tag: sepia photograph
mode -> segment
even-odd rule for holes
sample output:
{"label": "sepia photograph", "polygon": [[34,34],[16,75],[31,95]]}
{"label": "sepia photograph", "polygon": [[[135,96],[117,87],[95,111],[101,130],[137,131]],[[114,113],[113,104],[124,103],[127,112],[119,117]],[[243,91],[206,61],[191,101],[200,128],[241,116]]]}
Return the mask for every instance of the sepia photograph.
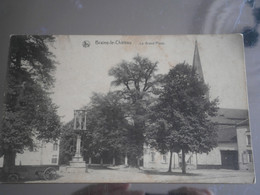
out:
{"label": "sepia photograph", "polygon": [[0,131],[0,183],[6,183],[246,183],[250,184],[255,183],[253,154],[248,111],[247,85],[243,38],[241,34],[231,34],[227,35],[166,35],[154,36],[86,35],[12,35],[10,41],[2,120]]}

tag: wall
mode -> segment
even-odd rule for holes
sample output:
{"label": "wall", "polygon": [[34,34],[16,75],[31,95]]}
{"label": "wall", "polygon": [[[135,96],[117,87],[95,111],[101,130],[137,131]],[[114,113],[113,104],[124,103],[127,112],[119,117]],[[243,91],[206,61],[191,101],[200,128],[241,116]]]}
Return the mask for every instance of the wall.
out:
{"label": "wall", "polygon": [[216,148],[214,149],[210,152],[208,154],[204,153],[200,154],[197,154],[197,159],[198,165],[221,165],[221,157],[219,148]]}
{"label": "wall", "polygon": [[215,148],[207,154],[206,153],[198,154],[197,155],[198,168],[221,168],[222,163],[221,160],[221,152],[219,151],[224,150],[235,151],[238,149],[237,144],[238,143],[220,143],[219,142],[218,147]]}
{"label": "wall", "polygon": [[[54,149],[54,144],[53,142],[47,143],[40,141],[39,141],[35,143],[37,147],[32,148],[32,150],[25,150],[24,153],[16,155],[16,159],[15,164],[18,165],[58,165],[59,153],[59,142],[57,142],[58,146],[57,144],[56,150],[52,150]],[[3,165],[3,157],[1,157],[0,160],[0,167],[4,166]],[[54,156],[56,159],[56,161],[51,160]]]}
{"label": "wall", "polygon": [[[159,153],[159,152],[152,148],[145,146],[144,149],[144,155],[143,160],[144,164],[144,168],[151,169],[159,169],[166,170],[169,168],[170,158],[170,152],[169,152],[164,155]],[[187,163],[186,167],[188,168],[186,169],[192,169],[196,168],[196,154],[189,153],[185,155],[185,159]],[[181,166],[181,155],[176,153],[173,153],[172,156],[172,169],[179,169]],[[153,158],[152,156],[152,152],[154,156]]]}
{"label": "wall", "polygon": [[[147,146],[145,146],[144,149],[143,164],[144,162],[143,167],[147,169],[162,169],[167,170],[169,167],[170,158],[170,154],[169,152],[164,155],[160,154],[159,152],[152,148],[150,148]],[[178,155],[175,153],[173,153],[172,158],[172,167],[173,169],[179,167],[179,162]],[[154,155],[153,161],[152,158],[152,152]],[[164,156],[166,157],[163,157]]]}
{"label": "wall", "polygon": [[[221,151],[238,151],[238,162],[240,170],[253,170],[253,163],[249,161],[248,151],[252,150],[251,146],[248,142],[246,136],[250,134],[248,127],[237,127],[237,143],[219,143],[218,146],[211,151],[207,155],[206,153],[198,154],[191,154],[193,153],[186,154],[186,162],[191,157],[189,162],[187,162],[187,169],[198,168],[222,168]],[[166,159],[166,163],[163,159],[163,155],[158,152],[154,149],[144,146],[144,168],[159,169],[168,169],[170,157],[170,153],[165,153]],[[177,153],[173,153],[172,162],[172,168],[180,168],[180,164],[181,160]],[[154,158],[152,162],[152,153],[154,153]]]}
{"label": "wall", "polygon": [[[237,127],[237,133],[238,149],[238,153],[239,169],[244,170],[252,170],[254,169],[253,164],[253,162],[250,162],[249,156],[249,152],[247,151],[252,151],[251,144],[251,134],[248,127],[242,126],[241,127]],[[247,136],[250,136],[250,141],[248,141]]]}
{"label": "wall", "polygon": [[[234,151],[238,150],[237,144],[235,143],[219,143],[219,146],[207,154],[205,153],[200,154],[190,153],[186,154],[185,157],[187,164],[187,169],[191,169],[199,167],[200,168],[221,168],[221,155],[220,151],[223,150],[230,150]],[[163,155],[159,153],[159,152],[152,148],[145,146],[144,149],[144,168],[159,169],[168,169],[169,166],[170,154],[169,152],[165,154],[166,156],[166,163],[163,159]],[[172,162],[172,168],[180,168],[181,156],[179,157],[178,153],[173,153]],[[152,153],[154,153],[154,158],[152,162],[152,159]]]}

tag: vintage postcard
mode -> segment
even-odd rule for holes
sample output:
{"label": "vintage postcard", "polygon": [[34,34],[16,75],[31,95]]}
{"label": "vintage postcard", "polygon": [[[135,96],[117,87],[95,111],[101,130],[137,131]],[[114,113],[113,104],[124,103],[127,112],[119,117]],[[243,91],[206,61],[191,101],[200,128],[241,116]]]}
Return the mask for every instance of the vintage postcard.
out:
{"label": "vintage postcard", "polygon": [[228,35],[201,35],[123,36],[27,35],[14,35],[10,37],[10,46],[2,125],[0,132],[0,182],[47,183],[254,183],[255,179],[251,137],[249,125],[247,91],[243,44],[243,37],[238,33]]}

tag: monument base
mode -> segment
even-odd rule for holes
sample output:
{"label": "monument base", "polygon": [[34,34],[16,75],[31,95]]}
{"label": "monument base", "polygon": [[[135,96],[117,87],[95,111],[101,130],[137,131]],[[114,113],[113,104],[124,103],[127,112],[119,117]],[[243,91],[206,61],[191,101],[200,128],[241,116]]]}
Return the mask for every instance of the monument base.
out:
{"label": "monument base", "polygon": [[83,173],[87,172],[87,166],[85,162],[81,156],[76,156],[74,157],[73,158],[71,162],[70,160],[70,166],[67,167],[66,170],[68,173]]}

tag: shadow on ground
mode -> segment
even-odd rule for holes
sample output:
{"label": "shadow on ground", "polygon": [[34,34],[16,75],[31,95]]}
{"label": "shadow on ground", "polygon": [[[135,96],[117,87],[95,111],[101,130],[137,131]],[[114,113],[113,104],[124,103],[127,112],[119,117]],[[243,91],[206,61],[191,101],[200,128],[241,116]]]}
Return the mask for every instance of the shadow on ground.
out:
{"label": "shadow on ground", "polygon": [[168,175],[183,176],[201,176],[201,174],[193,173],[189,173],[183,174],[180,172],[165,172],[154,170],[145,170],[143,171],[145,174],[154,175]]}
{"label": "shadow on ground", "polygon": [[113,168],[112,167],[104,166],[88,166],[88,169],[99,170],[118,170]]}
{"label": "shadow on ground", "polygon": [[8,179],[3,177],[1,178],[0,179],[0,183],[8,183],[6,184],[10,183],[14,184],[17,183],[21,184],[30,182],[45,183],[49,181],[50,181],[51,184],[53,182],[51,181],[57,180],[63,177],[65,177],[59,174],[55,174],[57,175],[53,178],[49,180],[46,180],[42,178],[37,177],[39,176],[31,175],[26,177],[22,177],[20,176],[19,175],[18,180],[10,181],[8,181]]}

